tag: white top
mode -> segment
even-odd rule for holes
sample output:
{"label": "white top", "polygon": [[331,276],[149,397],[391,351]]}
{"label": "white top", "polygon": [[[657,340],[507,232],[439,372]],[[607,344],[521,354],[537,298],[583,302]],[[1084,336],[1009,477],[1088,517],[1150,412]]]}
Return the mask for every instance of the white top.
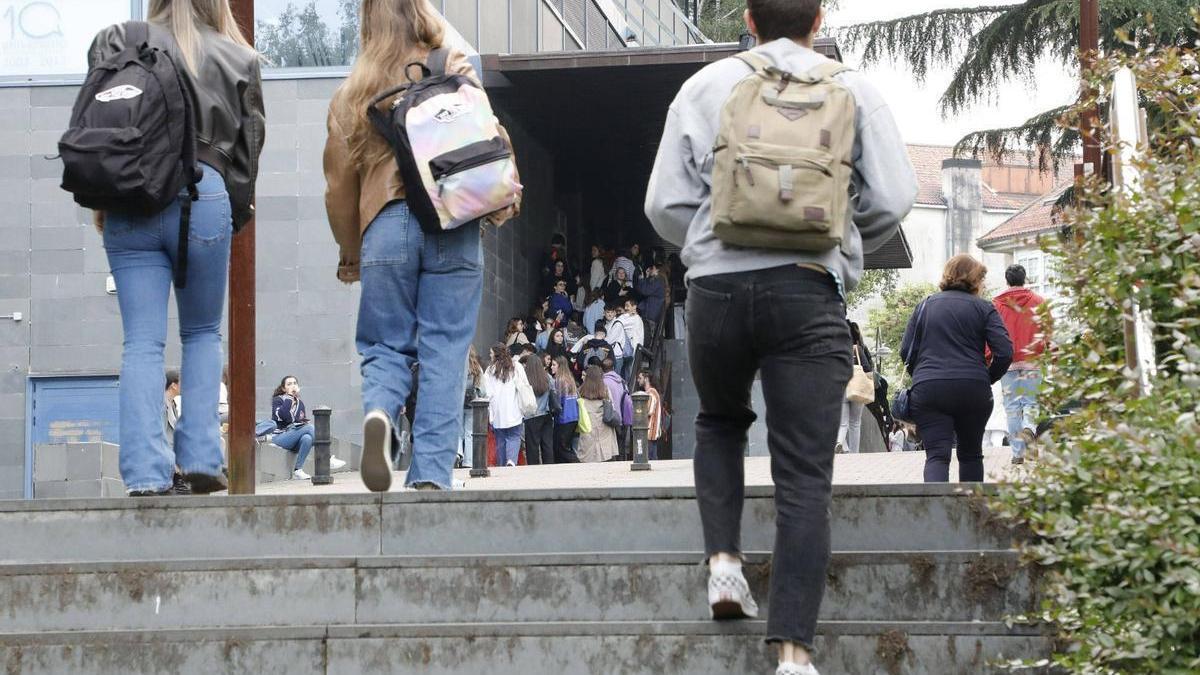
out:
{"label": "white top", "polygon": [[596,258],[591,262],[590,277],[590,288],[597,289],[603,285],[606,277],[603,262],[600,258]]}
{"label": "white top", "polygon": [[639,347],[645,345],[645,329],[644,322],[640,315],[634,314],[625,314],[619,318],[630,340],[632,346],[635,351]]}
{"label": "white top", "polygon": [[[485,395],[489,397],[489,420],[494,429],[507,429],[521,425],[524,420],[519,403],[517,389],[518,376],[515,371],[506,383],[496,378],[494,366],[490,366],[484,373],[482,385]],[[514,364],[515,369],[520,365]]]}
{"label": "white top", "polygon": [[608,323],[606,329],[606,339],[613,347],[613,354],[614,358],[622,358],[627,356],[624,352],[624,345],[626,334],[624,326],[619,319],[615,319]]}

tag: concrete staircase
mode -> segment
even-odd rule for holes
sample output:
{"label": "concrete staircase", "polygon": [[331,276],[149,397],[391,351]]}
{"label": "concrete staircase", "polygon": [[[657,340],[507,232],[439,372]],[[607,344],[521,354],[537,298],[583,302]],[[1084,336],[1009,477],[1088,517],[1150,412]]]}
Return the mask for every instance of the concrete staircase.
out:
{"label": "concrete staircase", "polygon": [[[0,624],[0,659],[9,673],[521,673],[773,673],[762,621],[715,624],[707,620],[698,515],[692,490],[640,488],[573,491],[480,492],[208,498],[57,500],[1,503],[0,507]],[[818,642],[821,673],[986,673],[993,658],[1037,656],[1048,650],[1048,639],[1035,630],[1006,628],[1004,616],[1034,609],[1034,581],[1009,549],[1009,533],[993,524],[977,501],[941,485],[836,488],[833,509],[834,549]],[[748,551],[769,551],[773,538],[771,490],[751,487],[745,512],[744,543]],[[747,576],[765,610],[770,556],[750,554]]]}

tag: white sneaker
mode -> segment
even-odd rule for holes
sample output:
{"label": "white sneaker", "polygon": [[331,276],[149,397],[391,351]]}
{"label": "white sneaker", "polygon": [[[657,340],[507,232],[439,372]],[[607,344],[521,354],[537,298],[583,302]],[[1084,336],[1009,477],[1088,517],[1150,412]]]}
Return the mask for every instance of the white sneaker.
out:
{"label": "white sneaker", "polygon": [[708,584],[708,598],[711,610],[711,617],[715,620],[727,620],[747,618],[757,618],[759,608],[753,598],[747,582],[742,572],[741,564],[725,561],[721,561],[710,567],[710,574]]}
{"label": "white sneaker", "polygon": [[790,662],[781,662],[777,668],[776,675],[820,675],[812,664],[801,665]]}
{"label": "white sneaker", "polygon": [[364,437],[360,474],[363,482],[370,491],[377,492],[386,492],[390,489],[392,481],[391,446],[393,437],[391,420],[382,410],[372,410],[365,417],[363,425]]}
{"label": "white sneaker", "polygon": [[331,455],[329,461],[329,467],[331,471],[335,471],[341,469],[345,467],[347,463],[343,460]]}
{"label": "white sneaker", "polygon": [[295,480],[310,480],[312,477],[301,469],[295,469],[291,477]]}

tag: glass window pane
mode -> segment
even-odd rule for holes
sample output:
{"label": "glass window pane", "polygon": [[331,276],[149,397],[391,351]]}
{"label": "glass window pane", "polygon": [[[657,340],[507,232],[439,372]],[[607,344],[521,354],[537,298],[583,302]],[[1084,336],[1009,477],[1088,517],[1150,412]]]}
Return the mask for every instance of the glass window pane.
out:
{"label": "glass window pane", "polygon": [[86,73],[86,52],[97,32],[107,26],[129,20],[133,4],[128,0],[0,0],[0,78],[11,79],[59,77]]}
{"label": "glass window pane", "polygon": [[275,68],[346,66],[352,64],[357,53],[359,0],[255,0],[255,45]]}

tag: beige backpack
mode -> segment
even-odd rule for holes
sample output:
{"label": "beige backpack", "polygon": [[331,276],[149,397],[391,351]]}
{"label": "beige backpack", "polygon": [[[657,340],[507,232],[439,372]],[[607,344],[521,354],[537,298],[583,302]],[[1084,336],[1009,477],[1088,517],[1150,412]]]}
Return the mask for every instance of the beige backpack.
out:
{"label": "beige backpack", "polygon": [[724,243],[746,247],[821,252],[842,245],[848,223],[848,205],[853,146],[856,132],[856,105],[852,92],[832,78],[850,68],[831,60],[802,75],[785,72],[760,55],[748,52],[736,56],[755,71],[737,85],[723,109],[714,154],[712,179],[714,232]]}

